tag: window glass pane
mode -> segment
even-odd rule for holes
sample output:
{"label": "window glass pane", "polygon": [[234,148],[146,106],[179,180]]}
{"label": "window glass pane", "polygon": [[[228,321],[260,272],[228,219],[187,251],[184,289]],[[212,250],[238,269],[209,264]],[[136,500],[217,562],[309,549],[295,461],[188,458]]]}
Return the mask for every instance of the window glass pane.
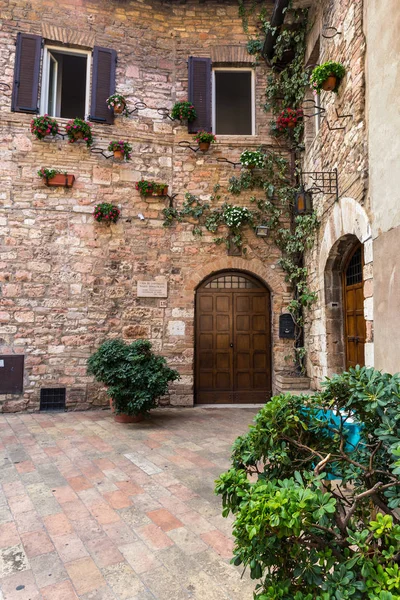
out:
{"label": "window glass pane", "polygon": [[252,114],[251,91],[251,71],[215,71],[215,113],[216,117],[215,130],[215,134],[238,135],[252,135]]}
{"label": "window glass pane", "polygon": [[80,56],[58,52],[52,52],[58,64],[57,107],[57,116],[65,118],[85,117],[86,79],[87,57],[84,55]]}

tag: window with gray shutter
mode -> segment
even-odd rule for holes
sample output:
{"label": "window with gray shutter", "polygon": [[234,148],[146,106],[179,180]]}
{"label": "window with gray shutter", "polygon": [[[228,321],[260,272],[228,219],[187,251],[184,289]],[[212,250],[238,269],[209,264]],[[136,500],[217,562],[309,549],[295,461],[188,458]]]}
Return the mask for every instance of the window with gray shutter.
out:
{"label": "window with gray shutter", "polygon": [[19,112],[38,113],[38,101],[39,79],[41,55],[42,38],[37,35],[23,33],[19,32],[17,36],[14,72],[14,81],[12,97],[12,111]]}
{"label": "window with gray shutter", "polygon": [[211,91],[211,59],[207,58],[194,57],[190,56],[188,66],[189,70],[188,75],[188,100],[194,105],[197,115],[196,120],[188,123],[188,130],[191,134],[202,130],[208,132],[212,132]]}
{"label": "window with gray shutter", "polygon": [[113,111],[109,109],[106,103],[107,98],[115,92],[116,50],[95,46],[93,52],[93,65],[92,88],[91,111],[90,120],[97,122],[112,124],[114,120]]}

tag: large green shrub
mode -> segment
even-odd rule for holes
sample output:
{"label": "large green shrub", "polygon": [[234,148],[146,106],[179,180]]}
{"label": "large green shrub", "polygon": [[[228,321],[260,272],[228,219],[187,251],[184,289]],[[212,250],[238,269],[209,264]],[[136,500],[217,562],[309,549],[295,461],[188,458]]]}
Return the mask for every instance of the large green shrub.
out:
{"label": "large green shrub", "polygon": [[[383,374],[371,368],[356,368],[326,381],[323,392],[309,397],[282,395],[274,397],[258,414],[248,433],[235,441],[231,469],[219,477],[216,490],[223,498],[223,515],[233,513],[235,517],[233,533],[236,539],[233,562],[249,566],[252,578],[260,580],[254,596],[260,600],[340,600],[345,599],[400,600],[400,443],[400,375]],[[354,438],[354,422],[359,424],[359,435]]]}
{"label": "large green shrub", "polygon": [[88,373],[94,375],[95,379],[108,387],[107,393],[112,399],[116,413],[123,413],[131,416],[146,413],[157,406],[157,399],[167,393],[169,382],[179,379],[179,373],[167,366],[165,358],[154,354],[151,349],[151,343],[147,340],[137,340],[130,344],[125,343],[119,339],[105,341],[88,360]]}

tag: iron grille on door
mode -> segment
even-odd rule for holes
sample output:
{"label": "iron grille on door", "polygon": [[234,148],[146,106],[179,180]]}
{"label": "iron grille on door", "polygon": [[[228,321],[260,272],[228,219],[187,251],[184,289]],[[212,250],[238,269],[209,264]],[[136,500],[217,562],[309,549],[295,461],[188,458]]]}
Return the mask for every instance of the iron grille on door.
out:
{"label": "iron grille on door", "polygon": [[208,282],[204,287],[204,289],[256,289],[261,287],[251,280],[243,276],[231,275],[224,275],[215,278]]}

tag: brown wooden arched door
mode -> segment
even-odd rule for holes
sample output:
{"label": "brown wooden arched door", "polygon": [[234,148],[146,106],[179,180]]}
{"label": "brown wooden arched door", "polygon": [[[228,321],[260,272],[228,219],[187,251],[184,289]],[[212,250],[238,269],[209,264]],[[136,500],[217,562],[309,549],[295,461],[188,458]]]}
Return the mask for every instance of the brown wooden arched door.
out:
{"label": "brown wooden arched door", "polygon": [[364,366],[365,362],[364,350],[366,335],[366,327],[364,315],[363,264],[363,248],[361,244],[358,244],[351,253],[347,261],[342,275],[343,287],[344,324],[346,355],[346,369],[357,365]]}
{"label": "brown wooden arched door", "polygon": [[262,403],[271,397],[271,320],[270,293],[258,280],[245,273],[239,272],[224,272],[209,277],[198,289],[196,295],[196,346],[195,398],[197,404],[234,403]]}

